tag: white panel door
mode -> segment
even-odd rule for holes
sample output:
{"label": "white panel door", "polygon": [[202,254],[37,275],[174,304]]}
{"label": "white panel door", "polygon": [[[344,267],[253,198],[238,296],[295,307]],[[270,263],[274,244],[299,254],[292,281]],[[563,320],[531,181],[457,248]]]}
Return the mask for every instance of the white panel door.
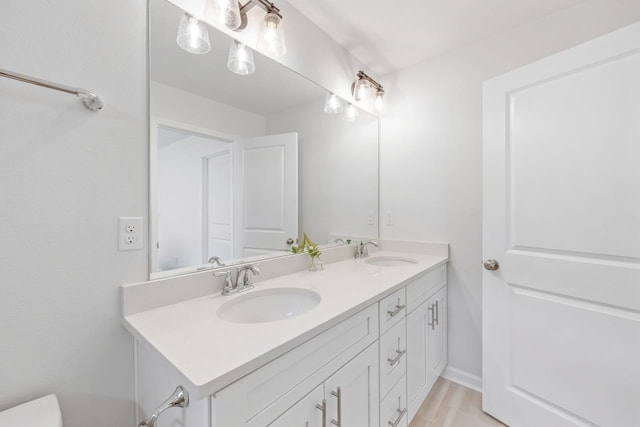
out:
{"label": "white panel door", "polygon": [[428,393],[430,388],[428,375],[429,367],[428,357],[427,338],[431,327],[432,319],[431,303],[426,301],[421,304],[413,311],[407,315],[407,322],[406,327],[407,337],[406,341],[407,349],[407,403],[408,417],[409,423],[413,419]]}
{"label": "white panel door", "polygon": [[211,256],[216,256],[224,260],[229,260],[233,259],[232,242],[232,209],[233,205],[232,192],[232,166],[231,151],[228,150],[206,158],[206,198],[206,207],[205,211],[206,225],[206,246],[205,263]]}
{"label": "white panel door", "polygon": [[433,326],[427,329],[427,368],[428,366],[427,378],[428,390],[432,388],[447,364],[447,325],[447,287],[445,286],[426,302],[430,310],[433,321]]}
{"label": "white panel door", "polygon": [[497,259],[500,269],[483,272],[483,410],[511,426],[608,426],[613,427],[640,426],[640,24],[636,24],[486,82],[484,89],[484,123],[483,244],[484,260]]}
{"label": "white panel door", "polygon": [[297,132],[239,140],[234,143],[234,208],[237,213],[234,228],[234,249],[236,258],[272,252],[279,252],[289,249],[288,239],[296,239],[298,232],[298,201]]}

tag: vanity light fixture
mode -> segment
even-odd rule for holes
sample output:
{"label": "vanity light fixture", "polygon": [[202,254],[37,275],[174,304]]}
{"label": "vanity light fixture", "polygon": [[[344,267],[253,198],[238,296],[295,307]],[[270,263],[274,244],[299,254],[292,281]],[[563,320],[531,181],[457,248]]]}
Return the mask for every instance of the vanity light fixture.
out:
{"label": "vanity light fixture", "polygon": [[282,22],[283,18],[278,8],[272,3],[266,0],[248,0],[245,4],[241,6],[240,10],[242,22],[240,26],[234,30],[240,31],[247,27],[247,12],[257,5],[266,12],[263,22],[262,22],[257,44],[257,48],[273,57],[282,57],[286,52],[286,44]]}
{"label": "vanity light fixture", "polygon": [[384,89],[382,85],[362,71],[358,71],[356,79],[352,85],[352,91],[353,97],[356,102],[361,102],[367,99],[372,88],[375,90],[375,96],[374,105],[377,110],[381,112],[384,94]]}
{"label": "vanity light fixture", "polygon": [[374,106],[378,112],[382,112],[383,104],[384,90],[381,88],[377,90],[375,99],[374,104]]}
{"label": "vanity light fixture", "polygon": [[237,74],[246,75],[253,73],[255,70],[255,66],[252,49],[237,40],[232,40],[229,52],[227,66],[229,70]]}
{"label": "vanity light fixture", "polygon": [[190,15],[185,13],[181,18],[179,24],[178,32],[176,40],[178,45],[184,50],[190,53],[199,54],[204,54],[210,51],[211,47],[210,44],[208,31],[205,24]]}
{"label": "vanity light fixture", "polygon": [[209,22],[218,22],[233,30],[237,30],[242,24],[242,20],[240,6],[238,0],[206,0],[204,15],[205,19]]}
{"label": "vanity light fixture", "polygon": [[332,93],[328,92],[325,99],[324,112],[330,114],[338,114],[342,112],[344,108],[341,99],[336,95]]}
{"label": "vanity light fixture", "polygon": [[343,117],[343,120],[347,122],[355,122],[356,119],[358,115],[358,110],[353,104],[349,103],[345,110]]}
{"label": "vanity light fixture", "polygon": [[368,92],[371,86],[370,82],[365,79],[359,79],[354,83],[353,92],[353,97],[356,102],[360,102],[367,97]]}

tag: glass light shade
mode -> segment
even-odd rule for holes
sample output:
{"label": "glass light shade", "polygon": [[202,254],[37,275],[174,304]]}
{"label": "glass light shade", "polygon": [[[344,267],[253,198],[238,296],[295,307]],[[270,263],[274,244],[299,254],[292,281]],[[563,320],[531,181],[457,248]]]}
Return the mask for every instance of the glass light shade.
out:
{"label": "glass light shade", "polygon": [[384,92],[383,92],[379,90],[379,91],[376,92],[376,96],[375,98],[374,105],[375,109],[379,112],[381,112],[383,107],[383,100]]}
{"label": "glass light shade", "polygon": [[358,115],[358,110],[353,104],[349,104],[346,108],[343,116],[343,120],[347,122],[355,122],[356,119]]}
{"label": "glass light shade", "polygon": [[331,93],[327,93],[325,101],[324,112],[330,114],[338,114],[343,111],[343,107],[342,102],[339,97]]}
{"label": "glass light shade", "polygon": [[210,44],[208,31],[206,25],[188,14],[184,14],[180,19],[176,43],[185,51],[196,54],[204,54],[210,51],[211,47]]}
{"label": "glass light shade", "polygon": [[240,27],[242,21],[240,12],[240,8],[238,0],[206,0],[206,4],[204,14],[205,19],[209,22],[217,22],[233,30],[234,30]]}
{"label": "glass light shade", "polygon": [[255,70],[255,65],[252,50],[244,44],[234,40],[231,44],[229,51],[227,66],[229,70],[237,74],[246,75],[253,73]]}
{"label": "glass light shade", "polygon": [[282,57],[286,52],[286,45],[284,32],[282,24],[282,20],[277,14],[270,12],[266,14],[266,15],[261,27],[258,42],[258,49],[273,57]]}
{"label": "glass light shade", "polygon": [[357,103],[367,98],[367,94],[371,85],[369,81],[365,79],[360,79],[355,82],[353,93],[354,99]]}

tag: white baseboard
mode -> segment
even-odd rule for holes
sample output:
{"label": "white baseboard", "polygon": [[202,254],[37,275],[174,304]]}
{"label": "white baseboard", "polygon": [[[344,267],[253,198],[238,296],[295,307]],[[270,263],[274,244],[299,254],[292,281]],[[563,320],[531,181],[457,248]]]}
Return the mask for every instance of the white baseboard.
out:
{"label": "white baseboard", "polygon": [[446,379],[464,386],[482,393],[482,378],[467,372],[448,366],[447,366],[441,375],[442,377]]}

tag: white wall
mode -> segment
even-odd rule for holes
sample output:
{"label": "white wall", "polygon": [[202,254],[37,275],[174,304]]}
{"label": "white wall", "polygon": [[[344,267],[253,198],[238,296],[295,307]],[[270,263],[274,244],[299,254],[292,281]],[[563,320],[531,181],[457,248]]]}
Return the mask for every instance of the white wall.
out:
{"label": "white wall", "polygon": [[[321,244],[334,241],[328,236],[347,238],[377,238],[378,180],[378,121],[373,115],[361,113],[354,122],[345,122],[342,118],[343,114],[330,115],[323,112],[324,98],[308,103],[267,116],[267,131],[268,135],[290,132],[298,132],[299,172],[299,229],[308,233],[313,240]],[[370,210],[375,215],[373,225],[368,222]]]}
{"label": "white wall", "polygon": [[101,1],[74,0],[54,1],[3,2],[0,15],[0,40],[4,68],[95,91],[107,102],[102,112],[90,112],[74,96],[0,78],[0,304],[0,409],[52,392],[59,394],[65,426],[113,427],[134,425],[132,339],[120,324],[120,284],[147,278],[147,251],[117,252],[117,217],[122,216],[147,216],[147,146],[145,61],[145,2],[124,0]]}
{"label": "white wall", "polygon": [[481,376],[481,271],[482,109],[482,82],[487,79],[634,22],[640,19],[640,1],[601,0],[587,2],[545,17],[537,21],[471,44],[465,48],[386,76],[382,80],[385,86],[387,107],[381,125],[381,211],[393,210],[395,225],[381,227],[382,238],[446,241],[451,244],[449,275],[449,364],[453,367],[476,376]]}

